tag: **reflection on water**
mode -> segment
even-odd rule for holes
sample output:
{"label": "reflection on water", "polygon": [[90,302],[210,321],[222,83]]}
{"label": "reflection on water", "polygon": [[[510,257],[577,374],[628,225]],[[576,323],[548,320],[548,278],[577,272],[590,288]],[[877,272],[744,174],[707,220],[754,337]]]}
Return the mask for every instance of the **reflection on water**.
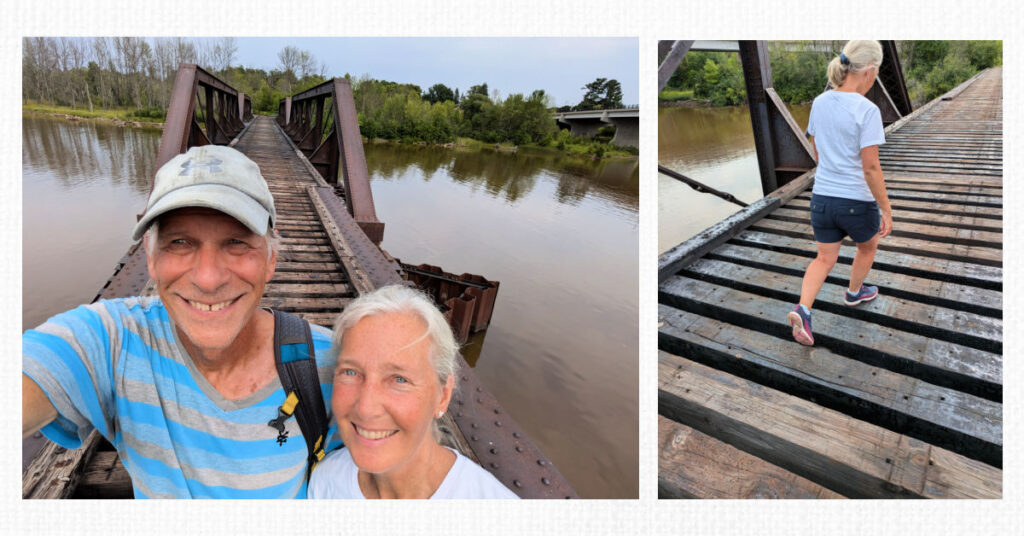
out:
{"label": "reflection on water", "polygon": [[[747,106],[729,107],[659,107],[659,163],[709,186],[732,194],[742,201],[750,203],[763,197],[749,113]],[[679,181],[659,174],[659,254],[671,248],[739,210],[739,206],[711,195],[697,192]],[[798,105],[789,108],[801,128],[805,128],[810,106]]]}
{"label": "reflection on water", "polygon": [[113,272],[114,266],[130,245],[130,230],[135,221],[134,215],[144,209],[153,174],[160,131],[125,128],[99,122],[75,122],[35,116],[24,116],[22,133],[23,195],[23,329],[33,328],[50,316],[93,298]]}
{"label": "reflection on water", "polygon": [[512,204],[532,191],[542,171],[552,173],[557,183],[557,202],[564,204],[575,204],[590,195],[609,200],[612,206],[635,212],[638,208],[638,159],[598,161],[568,157],[547,151],[524,151],[517,153],[487,150],[479,151],[444,150],[433,147],[419,146],[401,146],[390,144],[367,144],[365,148],[368,169],[375,180],[401,180],[411,166],[418,169],[426,181],[432,180],[439,170],[453,181],[469,185],[474,190],[481,188],[492,197],[501,197]]}
{"label": "reflection on water", "polygon": [[635,160],[607,162],[572,159],[550,154],[474,152],[390,145],[367,145],[366,153],[378,216],[387,225],[382,246],[404,262],[436,264],[453,273],[471,272],[502,282],[490,328],[486,331],[486,340],[471,338],[464,353],[483,381],[583,497],[637,497],[638,489],[638,332],[638,215],[638,175]]}

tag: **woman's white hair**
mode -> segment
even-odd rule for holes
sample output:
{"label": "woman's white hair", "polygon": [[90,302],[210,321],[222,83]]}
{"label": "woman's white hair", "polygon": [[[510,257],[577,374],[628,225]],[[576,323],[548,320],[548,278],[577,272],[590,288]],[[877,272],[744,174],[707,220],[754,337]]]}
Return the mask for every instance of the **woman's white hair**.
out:
{"label": "woman's white hair", "polygon": [[[838,88],[845,80],[848,73],[853,72],[859,72],[865,70],[870,64],[877,68],[881,66],[883,58],[883,53],[881,45],[878,41],[870,40],[851,40],[846,43],[840,56],[832,59],[827,68],[828,80],[834,88]],[[845,57],[846,61],[841,58]]]}
{"label": "woman's white hair", "polygon": [[389,285],[360,296],[348,304],[336,320],[332,337],[332,355],[337,356],[340,352],[342,340],[346,331],[354,326],[365,317],[389,313],[401,313],[408,314],[420,319],[428,328],[422,337],[429,337],[430,343],[429,359],[441,386],[458,372],[458,366],[456,358],[459,346],[450,327],[439,310],[428,295],[416,289],[401,285]]}

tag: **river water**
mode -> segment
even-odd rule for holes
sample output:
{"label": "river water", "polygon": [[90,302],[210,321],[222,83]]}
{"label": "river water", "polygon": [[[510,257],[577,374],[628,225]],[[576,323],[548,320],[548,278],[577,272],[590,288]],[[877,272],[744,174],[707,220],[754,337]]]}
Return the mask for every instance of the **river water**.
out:
{"label": "river water", "polygon": [[[732,194],[740,200],[749,204],[763,197],[749,112],[746,106],[726,107],[658,107],[658,160],[660,164],[711,187]],[[659,255],[664,252],[741,209],[741,207],[712,195],[698,192],[681,182],[669,177],[658,174],[659,233],[658,238]],[[790,112],[802,130],[806,128],[810,105],[790,105]]]}
{"label": "river water", "polygon": [[[466,152],[439,148],[368,144],[365,149],[378,218],[386,224],[382,247],[405,263],[441,265],[447,272],[479,274],[501,283],[490,329],[472,337],[463,352],[486,386],[584,498],[636,498],[638,494],[638,174],[635,160],[596,162],[540,153]],[[92,299],[130,244],[129,232],[147,197],[161,132],[27,116],[23,120],[23,329],[34,327],[51,315]]]}

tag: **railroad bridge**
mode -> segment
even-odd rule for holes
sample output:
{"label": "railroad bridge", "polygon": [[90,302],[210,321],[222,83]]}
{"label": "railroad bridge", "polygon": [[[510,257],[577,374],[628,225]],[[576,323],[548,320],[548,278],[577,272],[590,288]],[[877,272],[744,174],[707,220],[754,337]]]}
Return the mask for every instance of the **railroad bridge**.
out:
{"label": "railroad bridge", "polygon": [[[470,274],[454,275],[428,265],[405,268],[379,248],[385,226],[376,216],[351,87],[346,79],[335,79],[280,101],[278,118],[253,115],[250,98],[193,64],[182,64],[178,70],[157,158],[156,168],[190,147],[212,143],[234,147],[257,163],[274,197],[281,241],[275,275],[266,288],[260,305],[295,313],[310,321],[330,328],[338,314],[356,296],[387,284],[418,284],[442,303],[457,335],[488,326],[498,284]],[[452,404],[442,420],[443,442],[480,463],[510,489],[525,498],[577,498],[576,492],[490,393],[460,355],[460,369]],[[131,482],[112,447],[95,432],[78,449],[67,450],[48,442],[22,476],[24,498],[131,498]],[[140,242],[132,246],[96,299],[155,293]]]}
{"label": "railroad bridge", "polygon": [[745,498],[750,497],[832,498],[1000,498],[1002,494],[1002,335],[1002,71],[993,67],[888,126],[880,157],[893,210],[894,232],[881,241],[868,283],[879,286],[879,298],[856,308],[840,305],[856,246],[845,241],[837,265],[823,287],[814,308],[815,347],[804,347],[793,340],[785,317],[799,298],[802,274],[816,252],[808,215],[813,169],[659,257],[658,317],[659,497]]}

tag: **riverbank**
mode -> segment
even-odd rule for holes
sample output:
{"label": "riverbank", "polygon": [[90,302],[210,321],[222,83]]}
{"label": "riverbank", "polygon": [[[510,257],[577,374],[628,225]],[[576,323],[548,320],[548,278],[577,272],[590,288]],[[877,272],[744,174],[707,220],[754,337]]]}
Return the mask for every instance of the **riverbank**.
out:
{"label": "riverbank", "polygon": [[[583,158],[598,159],[634,159],[639,156],[630,150],[613,146],[609,144],[579,138],[579,143],[571,143],[578,138],[556,142],[562,147],[554,145],[527,144],[519,146],[509,143],[489,143],[465,137],[458,137],[455,142],[443,143],[434,143],[422,141],[390,140],[379,138],[364,138],[364,143],[409,145],[441,148],[456,150],[488,150],[500,152],[517,152],[521,150],[556,153]],[[106,122],[125,127],[163,129],[164,122],[141,121],[133,117],[131,109],[96,109],[92,111],[67,107],[42,105],[34,103],[24,103],[23,114],[43,115],[73,121],[89,120]]]}
{"label": "riverbank", "polygon": [[160,122],[146,121],[133,117],[131,109],[104,109],[96,108],[92,111],[76,108],[44,105],[33,103],[25,103],[22,108],[24,114],[42,115],[60,118],[72,121],[78,121],[85,120],[106,122],[125,127],[162,129],[164,124]]}

